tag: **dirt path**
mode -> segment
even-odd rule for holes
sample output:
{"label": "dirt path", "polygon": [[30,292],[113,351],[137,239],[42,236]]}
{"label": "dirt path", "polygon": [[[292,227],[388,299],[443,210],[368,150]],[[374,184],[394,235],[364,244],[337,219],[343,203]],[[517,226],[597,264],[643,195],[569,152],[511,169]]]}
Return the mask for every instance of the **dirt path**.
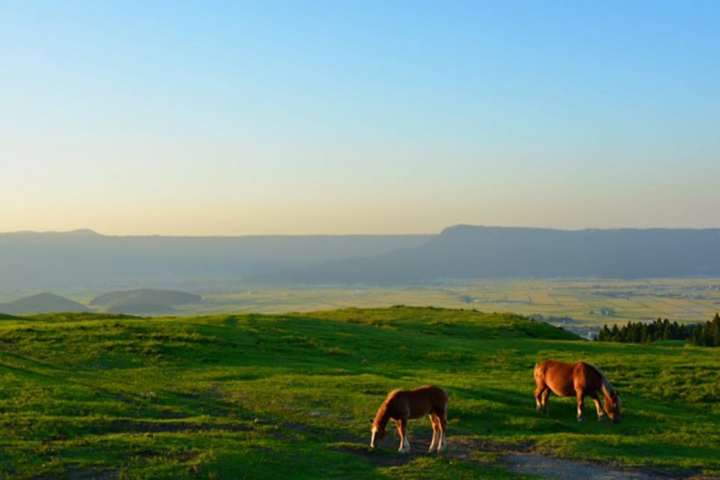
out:
{"label": "dirt path", "polygon": [[511,454],[505,457],[511,471],[522,474],[530,474],[542,477],[563,480],[653,480],[686,479],[692,474],[681,472],[667,472],[653,469],[637,468],[623,468],[602,464],[587,463],[579,461],[556,458],[527,453]]}
{"label": "dirt path", "polygon": [[[699,476],[697,472],[685,470],[671,470],[643,467],[625,467],[603,462],[588,462],[544,456],[532,452],[532,445],[498,445],[454,438],[449,441],[448,449],[442,456],[465,461],[473,461],[471,453],[475,451],[491,452],[498,455],[498,462],[512,472],[559,480],[670,480],[674,479],[691,480],[711,480],[710,477]],[[378,466],[394,466],[403,465],[420,456],[425,456],[431,439],[421,435],[412,442],[413,452],[406,455],[395,453],[392,446],[395,439],[386,442],[381,450],[373,452],[365,449],[345,448],[337,449],[357,455]]]}

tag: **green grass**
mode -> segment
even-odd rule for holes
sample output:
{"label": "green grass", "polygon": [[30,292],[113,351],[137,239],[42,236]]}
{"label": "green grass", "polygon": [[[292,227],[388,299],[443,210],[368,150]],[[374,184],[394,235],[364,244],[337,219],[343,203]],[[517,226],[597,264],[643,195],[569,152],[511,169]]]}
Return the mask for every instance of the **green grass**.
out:
{"label": "green grass", "polygon": [[[551,455],[720,473],[720,349],[665,345],[604,344],[581,341],[565,331],[513,315],[442,309],[400,307],[383,309],[353,309],[305,314],[271,315],[250,314],[148,319],[115,315],[43,315],[0,319],[0,475],[6,478],[287,478],[290,471],[293,478],[522,478],[503,467],[501,452],[521,448]],[[446,456],[398,455],[394,431],[376,452],[369,451],[369,422],[388,390],[430,383],[444,387],[450,395],[449,448]],[[595,423],[591,403],[586,404],[588,424],[576,423],[574,400],[551,397],[549,418],[534,411],[532,367],[539,359],[587,360],[601,367],[623,395],[624,423],[616,425]],[[431,431],[428,419],[411,423],[411,439],[416,452],[427,447]]]}

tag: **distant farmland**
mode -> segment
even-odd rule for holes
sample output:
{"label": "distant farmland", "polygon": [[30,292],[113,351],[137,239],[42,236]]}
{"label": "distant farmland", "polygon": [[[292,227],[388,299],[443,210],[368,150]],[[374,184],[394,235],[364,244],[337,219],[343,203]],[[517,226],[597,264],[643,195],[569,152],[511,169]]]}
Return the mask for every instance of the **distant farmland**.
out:
{"label": "distant farmland", "polygon": [[[575,328],[596,328],[604,324],[623,323],[629,321],[648,321],[660,317],[681,322],[708,321],[720,307],[720,278],[702,279],[655,279],[638,281],[585,279],[581,280],[490,280],[437,282],[426,286],[404,287],[380,287],[372,286],[348,288],[318,286],[303,288],[264,287],[239,284],[216,284],[196,290],[203,295],[203,303],[176,306],[172,314],[181,316],[232,312],[273,313],[305,312],[353,307],[365,308],[401,305],[472,309],[489,312],[508,312],[527,316],[570,317]],[[66,297],[88,306],[93,296],[107,292],[56,291]],[[17,298],[2,296],[0,301],[11,301]]]}
{"label": "distant farmland", "polygon": [[205,304],[179,309],[178,313],[192,314],[237,311],[265,313],[281,313],[291,311],[312,311],[350,307],[380,307],[396,305],[429,306],[472,309],[493,312],[510,312],[523,315],[566,316],[578,321],[578,325],[595,326],[611,323],[650,320],[660,317],[681,321],[706,321],[720,309],[720,279],[657,279],[637,281],[590,280],[526,280],[451,282],[424,287],[386,288],[373,287],[355,288],[320,287],[297,289],[265,287],[218,293],[209,292],[203,295]]}

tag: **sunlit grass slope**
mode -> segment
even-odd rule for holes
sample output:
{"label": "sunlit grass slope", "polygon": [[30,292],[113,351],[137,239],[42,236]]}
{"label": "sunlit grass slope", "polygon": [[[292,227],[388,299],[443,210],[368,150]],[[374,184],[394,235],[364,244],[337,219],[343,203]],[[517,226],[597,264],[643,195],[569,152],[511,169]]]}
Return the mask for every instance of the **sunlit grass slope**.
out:
{"label": "sunlit grass slope", "polygon": [[[0,475],[9,478],[439,478],[520,478],[504,468],[501,452],[520,448],[551,455],[720,472],[720,349],[656,345],[601,344],[582,341],[561,329],[508,314],[487,314],[471,311],[399,307],[367,310],[352,309],[297,315],[227,315],[175,318],[138,318],[116,315],[62,314],[0,319]],[[625,410],[622,425],[597,424],[588,404],[588,424],[576,423],[574,400],[551,397],[549,419],[534,411],[532,367],[538,360],[552,357],[568,360],[587,360],[601,367],[622,393]],[[397,435],[391,433],[378,452],[368,452],[369,422],[388,390],[432,383],[445,388],[450,395],[449,448],[446,457],[425,455],[431,432],[427,419],[411,424],[414,453],[404,458],[396,452]]]}

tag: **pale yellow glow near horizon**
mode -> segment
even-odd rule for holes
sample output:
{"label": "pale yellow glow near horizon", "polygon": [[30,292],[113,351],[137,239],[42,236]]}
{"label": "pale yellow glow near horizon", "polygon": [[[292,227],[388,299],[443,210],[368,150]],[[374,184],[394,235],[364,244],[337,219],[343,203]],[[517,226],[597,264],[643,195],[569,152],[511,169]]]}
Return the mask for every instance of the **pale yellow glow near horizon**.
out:
{"label": "pale yellow glow near horizon", "polygon": [[194,235],[429,234],[457,224],[540,227],[568,229],[599,228],[720,228],[716,177],[720,178],[719,164],[707,164],[703,169],[680,169],[672,159],[650,165],[626,163],[623,159],[588,162],[576,157],[550,162],[528,154],[474,150],[366,145],[263,144],[216,139],[174,140],[117,141],[110,149],[105,139],[88,142],[81,131],[71,138],[50,137],[43,146],[34,146],[16,139],[2,147],[14,160],[0,160],[0,232],[22,231],[65,231],[88,228],[106,235]]}
{"label": "pale yellow glow near horizon", "polygon": [[[699,222],[695,218],[712,215],[712,203],[694,208],[695,215],[687,215],[686,204],[678,203],[675,209],[664,208],[661,212],[649,201],[623,207],[587,195],[576,202],[568,202],[561,198],[546,197],[533,202],[533,194],[521,202],[510,202],[504,197],[478,194],[476,199],[447,198],[441,203],[430,198],[396,198],[378,195],[365,200],[319,195],[300,196],[290,199],[282,197],[258,198],[158,198],[136,197],[103,199],[80,195],[26,202],[24,208],[0,207],[0,231],[64,231],[87,228],[106,235],[245,235],[380,234],[419,234],[438,233],[444,228],[457,224],[540,227],[568,229],[599,228],[629,228],[669,227],[710,228],[718,225]],[[627,221],[627,214],[631,212],[643,221]]]}

